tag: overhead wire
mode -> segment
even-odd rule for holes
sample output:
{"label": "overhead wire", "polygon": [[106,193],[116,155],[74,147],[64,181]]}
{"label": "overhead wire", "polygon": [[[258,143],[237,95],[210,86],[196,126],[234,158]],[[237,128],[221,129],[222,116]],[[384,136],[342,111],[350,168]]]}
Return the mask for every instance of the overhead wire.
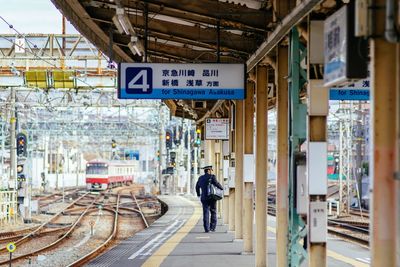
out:
{"label": "overhead wire", "polygon": [[[63,69],[57,66],[57,65],[42,57],[37,55],[37,53],[34,53],[30,47],[29,48],[31,49],[26,49],[21,45],[18,44],[14,41],[4,36],[2,36],[0,37],[15,45],[22,49],[25,49],[28,53],[32,55],[39,60],[40,60],[47,63],[48,64],[58,70],[63,70]],[[9,28],[13,30],[20,36],[25,36],[22,34],[11,24],[1,16],[0,15],[0,19],[9,26]],[[75,76],[74,78],[79,81],[85,84],[91,89],[96,89],[95,87],[88,83],[84,80],[79,78],[80,77]],[[37,45],[30,41],[29,39],[25,38],[26,41],[34,46],[34,48],[37,48]]]}

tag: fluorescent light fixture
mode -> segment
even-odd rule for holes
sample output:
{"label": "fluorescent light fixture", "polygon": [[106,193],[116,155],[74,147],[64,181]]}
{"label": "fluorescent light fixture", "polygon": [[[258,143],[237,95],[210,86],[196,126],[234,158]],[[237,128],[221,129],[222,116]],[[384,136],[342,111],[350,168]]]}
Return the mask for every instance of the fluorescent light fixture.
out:
{"label": "fluorescent light fixture", "polygon": [[128,46],[130,50],[131,50],[134,55],[137,54],[140,56],[142,56],[142,55],[136,44],[136,43],[131,42],[127,44],[129,45]]}
{"label": "fluorescent light fixture", "polygon": [[132,35],[136,33],[135,32],[129,19],[124,12],[124,8],[116,8],[116,14],[112,19],[112,20],[114,24],[117,28],[120,34],[124,33],[128,35]]}
{"label": "fluorescent light fixture", "polygon": [[123,34],[124,32],[124,30],[117,17],[117,15],[115,15],[112,19],[113,22],[117,29],[120,34]]}
{"label": "fluorescent light fixture", "polygon": [[119,15],[118,18],[118,20],[122,27],[124,31],[127,35],[134,33],[133,27],[132,26],[128,18],[124,15]]}

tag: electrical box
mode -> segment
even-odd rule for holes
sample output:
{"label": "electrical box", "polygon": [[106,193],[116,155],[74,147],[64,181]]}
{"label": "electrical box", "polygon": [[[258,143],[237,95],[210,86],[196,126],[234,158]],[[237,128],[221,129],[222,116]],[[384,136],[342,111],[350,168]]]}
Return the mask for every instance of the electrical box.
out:
{"label": "electrical box", "polygon": [[323,64],[324,62],[324,21],[310,21],[309,31],[310,47],[309,52],[310,64]]}
{"label": "electrical box", "polygon": [[309,237],[310,243],[323,243],[327,241],[327,203],[325,202],[315,201],[317,202],[310,202],[309,223],[308,222],[309,228]]}
{"label": "electrical box", "polygon": [[296,209],[298,214],[303,215],[307,215],[308,209],[308,198],[307,185],[306,166],[304,165],[298,165],[296,170],[297,174],[296,184]]}
{"label": "electrical box", "polygon": [[244,182],[255,182],[255,163],[254,154],[244,154],[243,163],[243,176]]}
{"label": "electrical box", "polygon": [[308,84],[308,97],[309,95],[308,115],[313,116],[327,116],[329,111],[329,92],[328,88],[323,86],[323,80],[319,80],[311,79]]}
{"label": "electrical box", "polygon": [[308,142],[307,159],[308,188],[308,195],[327,195],[327,142]]}

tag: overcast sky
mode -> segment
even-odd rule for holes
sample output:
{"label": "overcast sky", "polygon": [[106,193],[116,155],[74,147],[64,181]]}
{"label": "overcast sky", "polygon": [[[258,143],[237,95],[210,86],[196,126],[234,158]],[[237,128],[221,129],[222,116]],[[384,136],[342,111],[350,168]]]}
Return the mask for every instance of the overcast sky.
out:
{"label": "overcast sky", "polygon": [[[62,15],[53,4],[50,0],[0,0],[0,15],[17,30],[22,33],[61,33],[62,29]],[[4,21],[0,20],[0,33],[16,33],[10,29]],[[77,33],[73,26],[68,23],[66,33]]]}

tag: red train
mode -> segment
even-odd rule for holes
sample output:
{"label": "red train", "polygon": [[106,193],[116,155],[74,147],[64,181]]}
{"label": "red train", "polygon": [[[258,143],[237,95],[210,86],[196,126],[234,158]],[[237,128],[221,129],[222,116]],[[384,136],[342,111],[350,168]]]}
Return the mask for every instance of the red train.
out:
{"label": "red train", "polygon": [[134,171],[134,166],[131,162],[127,161],[114,161],[100,160],[96,159],[96,160],[89,161],[86,165],[86,185],[88,190],[94,190],[92,189],[103,190],[122,185],[128,185],[133,183],[134,177],[133,175]]}

